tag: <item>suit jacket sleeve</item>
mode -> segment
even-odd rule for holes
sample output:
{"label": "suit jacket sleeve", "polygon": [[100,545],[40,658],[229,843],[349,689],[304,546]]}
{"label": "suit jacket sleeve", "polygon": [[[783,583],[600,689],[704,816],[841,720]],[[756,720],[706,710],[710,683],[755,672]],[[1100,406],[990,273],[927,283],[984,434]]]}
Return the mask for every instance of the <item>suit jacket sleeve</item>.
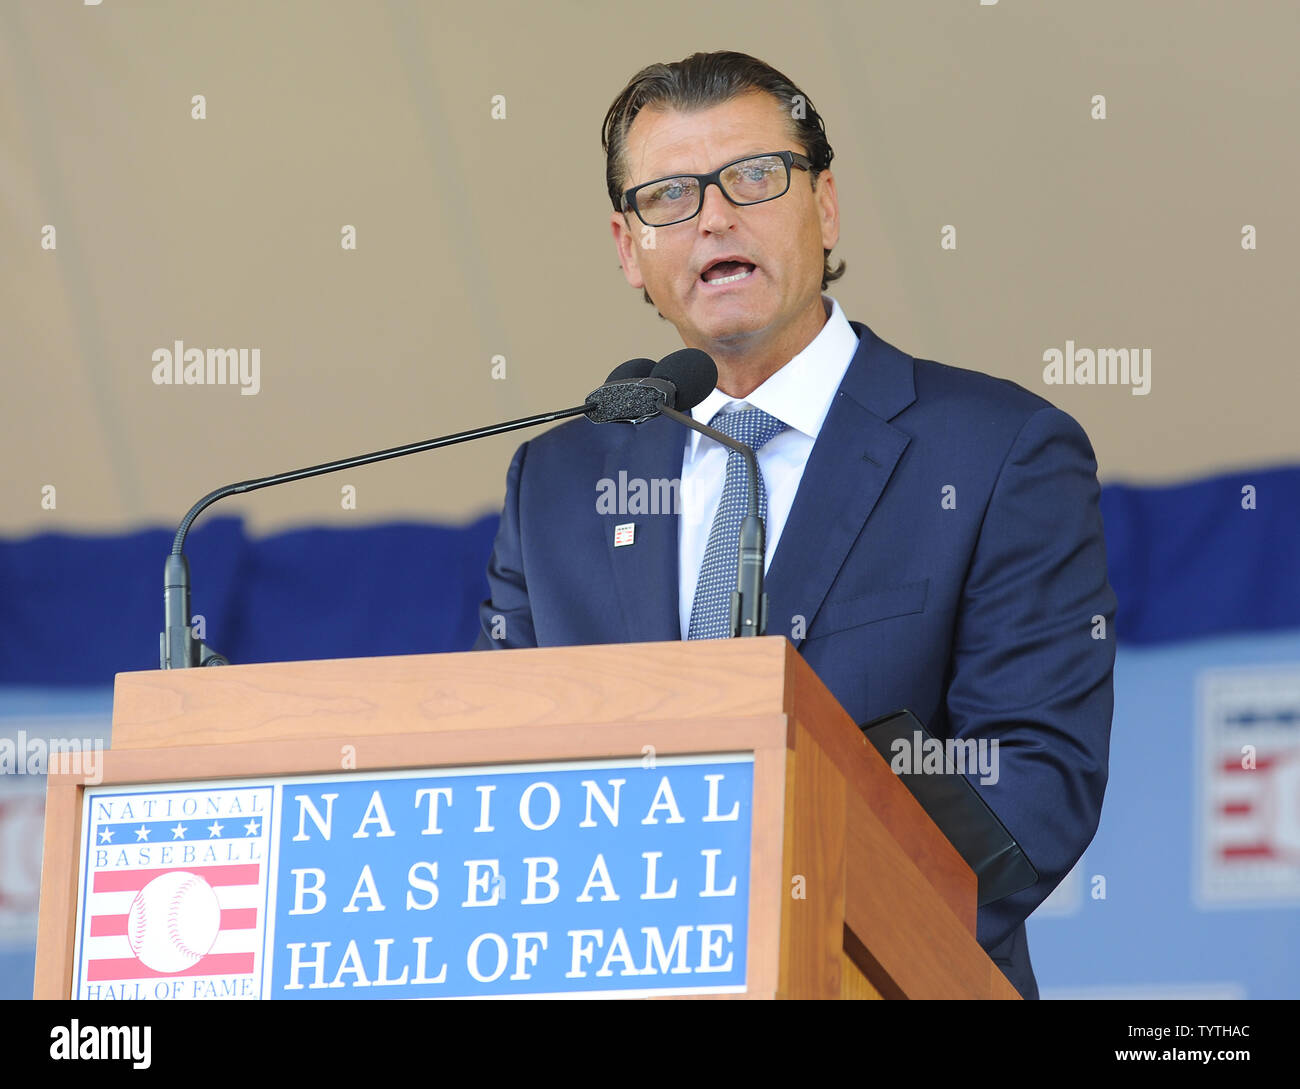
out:
{"label": "suit jacket sleeve", "polygon": [[524,572],[523,551],[520,518],[520,489],[528,445],[524,442],[515,453],[507,474],[506,497],[492,555],[488,567],[489,598],[480,604],[480,631],[473,649],[505,649],[537,646]]}
{"label": "suit jacket sleeve", "polygon": [[1108,581],[1095,458],[1086,434],[1070,416],[1048,405],[1029,417],[1010,447],[988,502],[959,605],[946,704],[952,737],[998,742],[996,783],[972,782],[1022,847],[1041,877],[1033,887],[980,909],[977,938],[990,949],[1010,935],[1074,866],[1096,831],[1106,782],[1113,697],[1115,596]]}

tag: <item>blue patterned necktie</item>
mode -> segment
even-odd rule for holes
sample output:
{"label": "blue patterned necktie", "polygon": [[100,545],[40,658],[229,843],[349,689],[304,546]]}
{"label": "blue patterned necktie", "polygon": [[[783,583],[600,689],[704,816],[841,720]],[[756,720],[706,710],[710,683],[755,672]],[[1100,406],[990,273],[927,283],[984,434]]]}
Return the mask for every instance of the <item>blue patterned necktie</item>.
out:
{"label": "blue patterned necktie", "polygon": [[[739,531],[747,509],[748,471],[745,459],[737,452],[729,451],[721,498],[712,523],[693,600],[687,639],[725,638],[731,636],[730,617],[731,594],[736,589],[739,557]],[[787,429],[788,425],[757,408],[750,407],[738,411],[717,413],[710,422],[711,427],[750,446],[756,453],[776,435]],[[760,469],[758,484],[759,514],[766,525],[767,493]]]}

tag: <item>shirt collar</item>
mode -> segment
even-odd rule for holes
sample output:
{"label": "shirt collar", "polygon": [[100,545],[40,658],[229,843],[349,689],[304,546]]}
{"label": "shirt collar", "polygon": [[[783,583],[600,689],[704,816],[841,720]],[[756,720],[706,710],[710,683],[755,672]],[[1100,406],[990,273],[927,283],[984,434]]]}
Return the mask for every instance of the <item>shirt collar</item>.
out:
{"label": "shirt collar", "polygon": [[[741,401],[716,388],[690,412],[693,418],[706,424],[722,409],[733,411],[748,406],[760,409],[815,441],[858,345],[858,338],[837,301],[828,295],[822,295],[823,302],[829,306],[829,317],[819,332],[807,346]],[[691,430],[688,440],[688,456],[694,458],[701,440],[713,441]]]}

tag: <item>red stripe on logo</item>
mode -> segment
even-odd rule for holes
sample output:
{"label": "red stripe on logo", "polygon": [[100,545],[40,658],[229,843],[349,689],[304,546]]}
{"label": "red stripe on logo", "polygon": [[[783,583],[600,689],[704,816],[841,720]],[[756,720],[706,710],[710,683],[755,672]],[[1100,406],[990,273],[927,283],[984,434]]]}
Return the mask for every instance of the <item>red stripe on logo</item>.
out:
{"label": "red stripe on logo", "polygon": [[1242,767],[1241,757],[1227,759],[1220,765],[1220,769],[1225,772],[1238,772],[1261,771],[1266,770],[1277,762],[1277,757],[1255,757],[1254,767]]}
{"label": "red stripe on logo", "polygon": [[93,875],[92,886],[94,892],[138,891],[155,878],[172,872],[186,872],[202,877],[211,886],[256,885],[259,879],[259,863],[222,866],[194,867],[179,867],[168,869],[152,869],[109,871],[98,871]]}
{"label": "red stripe on logo", "polygon": [[254,929],[257,925],[257,908],[240,908],[238,909],[222,909],[220,916],[220,927],[221,931],[232,930]]}
{"label": "red stripe on logo", "polygon": [[1253,845],[1229,846],[1221,848],[1220,853],[1224,859],[1239,858],[1271,858],[1276,857],[1276,852],[1273,846],[1266,844],[1257,844]]}
{"label": "red stripe on logo", "polygon": [[[127,934],[129,915],[125,914],[94,915],[90,921],[90,937],[123,936]],[[235,930],[254,929],[257,925],[257,909],[253,908],[221,909],[219,930]]]}
{"label": "red stripe on logo", "polygon": [[117,936],[126,935],[129,915],[107,915],[93,916],[90,921],[90,937],[96,937]]}

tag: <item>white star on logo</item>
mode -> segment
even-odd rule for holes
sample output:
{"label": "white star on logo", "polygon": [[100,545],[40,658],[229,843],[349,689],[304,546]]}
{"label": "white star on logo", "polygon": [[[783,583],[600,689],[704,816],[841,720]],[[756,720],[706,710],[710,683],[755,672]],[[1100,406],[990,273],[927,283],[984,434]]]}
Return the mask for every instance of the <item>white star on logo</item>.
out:
{"label": "white star on logo", "polygon": [[209,827],[209,833],[210,837],[220,837],[222,830],[222,825],[214,821]]}
{"label": "white star on logo", "polygon": [[258,823],[256,819],[252,819],[245,825],[246,835],[258,835],[259,831]]}
{"label": "white star on logo", "polygon": [[100,831],[100,843],[107,843],[111,842],[114,834],[112,830],[105,828]]}
{"label": "white star on logo", "polygon": [[141,827],[136,830],[137,841],[147,841],[151,830],[142,825],[141,824]]}
{"label": "white star on logo", "polygon": [[184,839],[186,832],[186,828],[183,824],[179,823],[171,830],[174,839]]}

